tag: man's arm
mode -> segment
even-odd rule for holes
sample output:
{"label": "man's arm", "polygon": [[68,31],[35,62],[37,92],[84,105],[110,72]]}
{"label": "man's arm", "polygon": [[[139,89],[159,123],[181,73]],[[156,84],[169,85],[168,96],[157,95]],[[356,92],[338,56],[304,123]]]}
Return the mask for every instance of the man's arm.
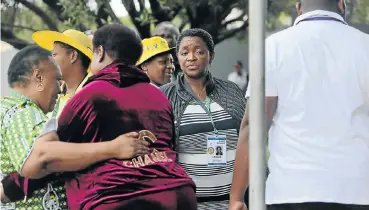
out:
{"label": "man's arm", "polygon": [[145,154],[148,150],[149,143],[138,138],[138,133],[133,132],[119,136],[114,140],[110,141],[95,143],[71,143],[59,141],[57,134],[54,131],[38,138],[34,145],[31,153],[25,162],[21,169],[21,174],[26,177],[36,179],[43,177],[51,173],[60,172],[81,170],[95,163],[112,158],[124,159],[131,158],[140,154]]}
{"label": "man's arm", "polygon": [[[231,190],[230,200],[230,204],[235,203],[243,204],[244,200],[244,196],[246,189],[249,184],[249,110],[247,104],[245,113],[240,127],[240,131],[236,154],[235,165],[233,175],[233,180]],[[266,97],[266,107],[267,127],[267,131],[270,128],[274,115],[276,109],[277,101],[277,97]]]}
{"label": "man's arm", "polygon": [[71,171],[75,171],[83,169],[97,162],[114,157],[114,148],[112,142],[92,143],[74,143],[60,142],[56,132],[51,132],[36,139],[31,153],[21,169],[22,176],[29,178],[36,179],[41,178],[49,174],[54,172]]}
{"label": "man's arm", "polygon": [[[115,140],[95,143],[89,143],[94,141],[94,137],[98,131],[98,109],[95,107],[94,102],[91,98],[91,90],[87,91],[86,89],[81,91],[71,99],[63,109],[58,121],[57,132],[50,132],[45,135],[41,135],[35,142],[31,152],[20,171],[25,176],[31,178],[39,178],[54,172],[71,171],[75,171],[83,169],[95,163],[111,158],[124,159],[131,158],[140,154],[146,154],[148,143],[142,139],[138,140],[138,134],[134,132],[119,136]],[[57,127],[52,125],[49,127]]]}
{"label": "man's arm", "polygon": [[[118,137],[112,141],[100,143],[69,143],[58,141],[54,133],[48,134],[49,138],[45,135],[38,143],[34,145],[34,149],[22,168],[22,173],[24,173],[29,177],[42,177],[54,172],[63,171],[71,171],[85,168],[94,163],[111,158],[117,158],[124,159],[133,157],[142,153],[146,153],[148,142],[136,139],[137,135],[136,133],[129,133]],[[26,178],[22,177],[17,173],[8,174],[2,181],[4,187],[0,190],[2,202],[8,202],[7,196],[11,202],[22,200],[27,192],[23,191],[23,185]],[[44,186],[44,182],[43,179],[28,179],[28,191],[32,192]],[[44,169],[40,167],[44,165]]]}
{"label": "man's arm", "polygon": [[239,136],[235,161],[235,165],[233,174],[233,178],[231,190],[230,200],[241,201],[243,202],[244,198],[244,194],[249,183],[249,141],[248,142],[249,130],[248,126],[249,124],[249,110],[247,104],[246,108],[245,113],[242,120],[240,128]]}

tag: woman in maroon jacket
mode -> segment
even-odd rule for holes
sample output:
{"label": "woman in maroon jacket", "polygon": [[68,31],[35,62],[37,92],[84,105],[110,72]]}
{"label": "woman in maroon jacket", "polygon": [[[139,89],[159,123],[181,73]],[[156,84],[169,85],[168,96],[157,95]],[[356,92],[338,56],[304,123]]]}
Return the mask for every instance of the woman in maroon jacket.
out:
{"label": "woman in maroon jacket", "polygon": [[[58,133],[61,139],[77,143],[108,141],[123,132],[136,131],[145,139],[151,143],[149,153],[127,160],[110,159],[73,174],[71,179],[67,180],[66,185],[68,204],[71,209],[124,209],[128,206],[137,206],[146,202],[153,203],[166,210],[175,210],[179,209],[190,210],[196,209],[195,185],[185,172],[183,168],[176,163],[176,153],[174,149],[174,131],[173,116],[170,103],[161,91],[149,83],[149,79],[143,71],[134,66],[142,52],[141,40],[133,31],[121,25],[114,24],[104,26],[95,33],[93,39],[94,55],[91,65],[93,76],[89,79],[82,90],[73,97],[64,109],[59,119]],[[158,209],[154,207],[150,209]]]}

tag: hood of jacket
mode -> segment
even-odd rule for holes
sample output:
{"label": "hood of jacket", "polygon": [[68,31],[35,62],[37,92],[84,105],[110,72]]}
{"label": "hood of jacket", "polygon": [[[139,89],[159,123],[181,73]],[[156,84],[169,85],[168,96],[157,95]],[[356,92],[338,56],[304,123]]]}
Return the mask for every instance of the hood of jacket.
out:
{"label": "hood of jacket", "polygon": [[111,64],[105,67],[97,73],[90,77],[86,83],[84,84],[86,85],[94,81],[105,81],[119,87],[126,87],[131,86],[135,84],[144,82],[145,83],[149,83],[150,81],[147,75],[140,69],[133,65],[130,65],[120,61],[116,61]]}

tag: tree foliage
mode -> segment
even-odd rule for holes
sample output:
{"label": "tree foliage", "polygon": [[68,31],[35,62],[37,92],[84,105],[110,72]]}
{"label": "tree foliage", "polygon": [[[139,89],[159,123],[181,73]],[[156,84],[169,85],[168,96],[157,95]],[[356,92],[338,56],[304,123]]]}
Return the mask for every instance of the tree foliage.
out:
{"label": "tree foliage", "polygon": [[[50,30],[63,31],[68,28],[72,28],[83,31],[90,29],[95,29],[109,23],[120,23],[132,27],[140,34],[142,38],[150,37],[151,31],[156,24],[165,21],[171,21],[179,27],[181,31],[186,28],[193,27],[202,28],[206,30],[213,36],[215,43],[218,43],[243,32],[248,27],[247,8],[248,0],[120,0],[128,13],[128,17],[118,17],[114,12],[109,0],[1,0],[1,39],[6,42],[19,49],[27,45],[31,42],[31,35],[34,31],[43,30]],[[297,15],[294,8],[295,0],[268,0],[268,28],[273,29],[280,27],[284,24],[283,17],[292,17],[292,19]],[[357,15],[351,17],[354,22],[357,23],[368,21],[369,0],[346,0],[356,7],[351,10],[351,14],[355,13]]]}
{"label": "tree foliage", "polygon": [[[2,28],[2,40],[12,45],[17,48],[21,48],[30,43],[31,33],[38,30],[53,30],[62,31],[68,28],[74,28],[78,30],[84,31],[88,29],[95,29],[109,23],[118,23],[133,26],[141,36],[143,38],[150,37],[150,32],[155,25],[163,21],[172,21],[176,23],[181,30],[190,27],[198,27],[206,30],[213,35],[215,43],[218,43],[237,34],[247,28],[248,24],[245,12],[240,13],[239,15],[231,19],[225,19],[233,10],[245,11],[245,3],[243,0],[120,0],[128,13],[129,19],[122,17],[117,17],[111,6],[110,1],[104,0],[6,0],[1,0],[2,18],[1,24]],[[234,23],[238,23],[236,28]],[[150,7],[146,7],[147,3]]]}

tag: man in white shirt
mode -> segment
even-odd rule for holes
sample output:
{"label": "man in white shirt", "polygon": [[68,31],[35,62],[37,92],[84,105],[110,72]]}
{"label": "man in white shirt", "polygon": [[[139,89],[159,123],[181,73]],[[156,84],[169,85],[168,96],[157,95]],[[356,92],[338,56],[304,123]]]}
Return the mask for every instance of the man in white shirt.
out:
{"label": "man in white shirt", "polygon": [[[268,163],[270,172],[266,184],[266,202],[269,210],[357,210],[369,210],[369,36],[347,25],[342,17],[345,7],[343,0],[302,0],[297,5],[299,16],[292,27],[269,37],[266,41],[266,109],[269,132],[269,144],[270,158]],[[230,210],[246,209],[242,201],[243,195],[248,184],[248,142],[249,124],[248,111],[246,111],[241,125],[230,202]]]}
{"label": "man in white shirt", "polygon": [[248,79],[248,74],[243,68],[243,64],[241,61],[237,61],[237,64],[234,65],[234,71],[229,74],[228,76],[228,80],[235,83],[238,86],[243,90],[247,87]]}

